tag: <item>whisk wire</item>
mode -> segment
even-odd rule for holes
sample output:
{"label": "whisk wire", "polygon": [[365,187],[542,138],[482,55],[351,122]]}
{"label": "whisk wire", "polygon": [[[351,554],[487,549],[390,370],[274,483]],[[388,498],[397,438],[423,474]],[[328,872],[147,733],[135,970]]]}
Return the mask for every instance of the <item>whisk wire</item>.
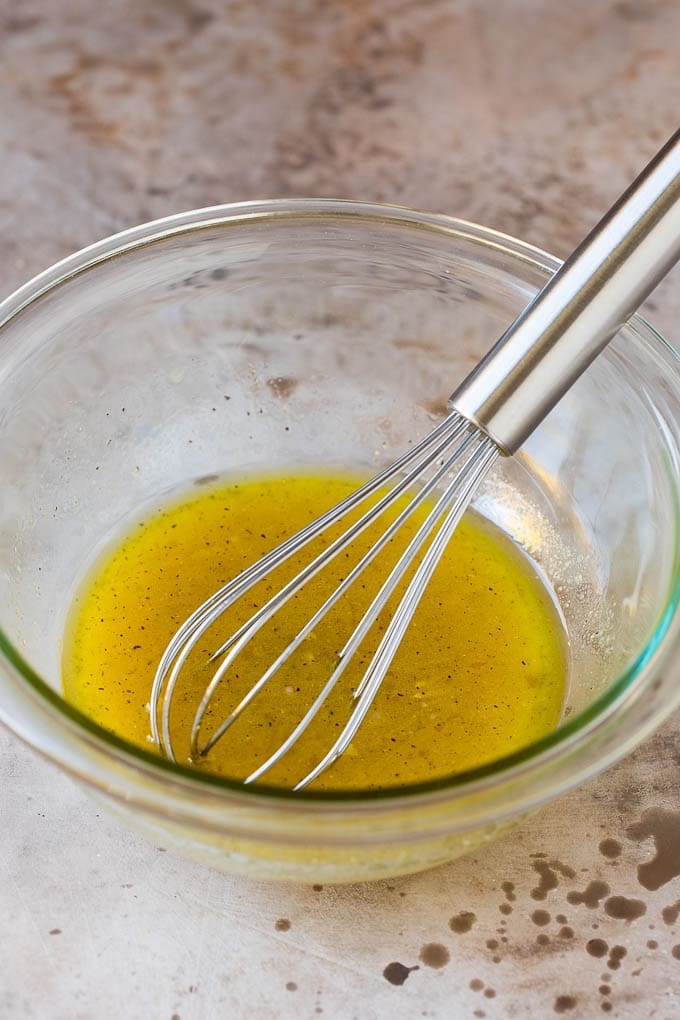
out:
{"label": "whisk wire", "polygon": [[228,649],[228,653],[212,678],[196,713],[191,738],[191,755],[205,755],[261,691],[271,678],[337,602],[418,507],[460,454],[474,440],[474,435],[469,432],[458,453],[444,463],[425,484],[402,512],[394,520],[316,612],[213,734],[203,748],[198,748],[198,734],[208,706],[218,686],[237,657],[266,622],[311,579],[368,527],[413,483],[416,477],[451,445],[458,433],[454,431],[450,436],[436,446],[420,465],[405,477],[377,503],[302,570],[224,643],[218,654]]}
{"label": "whisk wire", "polygon": [[423,457],[418,473],[435,459],[439,452],[431,450],[432,444],[441,440],[443,448],[470,426],[467,420],[453,411],[426,436],[400,457],[335,506],[275,548],[212,595],[189,617],[173,636],[161,658],[153,680],[149,707],[152,738],[171,761],[175,760],[170,729],[169,708],[179,676],[195,645],[223,612],[271,570],[283,563],[316,537],[335,524],[409,465]]}
{"label": "whisk wire", "polygon": [[[283,757],[299,739],[339,678],[422,547],[444,515],[444,519],[398,606],[399,620],[397,627],[391,621],[353,697],[356,707],[335,743],[320,762],[293,788],[298,791],[311,782],[347,749],[371,705],[387,672],[425,588],[446,546],[466,507],[469,494],[479,482],[497,455],[496,446],[488,439],[473,449],[469,457],[457,471],[395,565],[342,651],[339,664],[312,706],[287,740],[258,768],[244,782],[251,783],[259,778]],[[446,462],[448,471],[463,452],[462,447]],[[477,438],[473,434],[465,445],[467,449]]]}
{"label": "whisk wire", "polygon": [[[210,662],[219,658],[244,634],[257,624],[266,622],[271,616],[270,609],[276,611],[309,580],[313,578],[321,569],[344,549],[380,515],[393,504],[400,495],[410,487],[414,477],[432,464],[450,445],[466,425],[461,422],[460,427],[438,444],[427,455],[412,471],[399,480],[377,503],[364,512],[360,518],[321,552],[252,616],[211,655]],[[336,521],[340,519],[344,514],[337,516]]]}
{"label": "whisk wire", "polygon": [[[407,505],[391,523],[323,604],[296,635],[233,711],[220,725],[202,749],[198,749],[194,744],[192,732],[192,753],[206,754],[210,750],[302,642],[353,584],[366,568],[394,536],[476,439],[473,433],[469,433],[456,450],[422,486]],[[293,743],[312,720],[341,675],[349,661],[345,657],[353,652],[370,628],[382,607],[382,602],[374,613],[371,605],[362,620],[366,625],[360,632],[357,628],[340,653],[338,665],[303,720],[304,724],[295,728]],[[213,678],[211,685],[214,689],[222,678],[238,653],[234,647]],[[202,718],[201,710],[203,703],[196,716],[194,730],[196,734]],[[248,781],[252,781],[261,773],[259,769]],[[244,647],[241,643],[238,652]]]}
{"label": "whisk wire", "polygon": [[[357,704],[343,730],[327,753],[315,767],[292,788],[296,790],[302,789],[315,779],[348,749],[373,702],[387,671],[397,652],[429,580],[467,507],[470,496],[500,452],[492,441],[485,437],[485,442],[474,452],[480,455],[473,457],[463,469],[464,475],[453,479],[448,490],[448,503],[453,498],[454,502],[412,578],[395,615],[391,620],[355,694]],[[436,516],[436,510],[432,510],[430,517]],[[262,769],[252,775],[262,775]]]}

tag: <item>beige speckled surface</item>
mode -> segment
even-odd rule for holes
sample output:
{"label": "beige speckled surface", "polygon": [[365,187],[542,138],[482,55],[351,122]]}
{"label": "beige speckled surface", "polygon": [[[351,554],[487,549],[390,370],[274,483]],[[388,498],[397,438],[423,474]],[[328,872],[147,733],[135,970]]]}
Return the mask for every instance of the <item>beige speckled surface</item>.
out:
{"label": "beige speckled surface", "polygon": [[[674,0],[512,0],[385,0],[381,3],[278,0],[267,3],[153,0],[92,4],[82,0],[0,0],[0,286],[4,292],[69,251],[130,224],[178,210],[230,200],[307,194],[397,201],[473,218],[564,254],[675,126],[679,109],[680,5]],[[285,888],[231,879],[176,860],[109,822],[83,793],[3,730],[0,738],[0,1017],[48,1020],[199,1020],[212,1017],[445,1018],[655,1017],[664,1020],[680,1015],[680,966],[679,877],[651,892],[637,867],[654,857],[654,843],[634,827],[647,812],[674,812],[675,857],[680,869],[680,724],[676,717],[625,762],[543,811],[524,827],[476,856],[411,879],[338,889]],[[678,272],[650,301],[652,320],[678,343]],[[645,912],[629,923],[604,912],[607,895],[634,898]],[[394,961],[416,969],[398,986],[382,973]],[[467,910],[476,916],[468,931],[454,932],[448,922]],[[620,843],[621,854],[610,859],[598,847],[604,838]]]}

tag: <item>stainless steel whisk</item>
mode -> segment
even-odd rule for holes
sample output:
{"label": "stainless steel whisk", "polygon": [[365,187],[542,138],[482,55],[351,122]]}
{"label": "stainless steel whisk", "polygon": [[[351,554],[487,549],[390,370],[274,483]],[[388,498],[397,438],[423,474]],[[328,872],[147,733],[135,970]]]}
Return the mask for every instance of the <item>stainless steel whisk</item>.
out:
{"label": "stainless steel whisk", "polygon": [[[450,413],[429,435],[357,491],[245,570],[204,602],[175,633],[160,662],[152,686],[150,709],[152,736],[162,751],[174,761],[169,712],[177,682],[191,651],[230,605],[313,539],[389,486],[364,512],[222,644],[209,661],[221,660],[196,711],[191,734],[191,758],[206,754],[224,734],[402,526],[427,499],[437,499],[340,652],[334,670],[308,710],[281,746],[244,781],[253,783],[283,757],[306,730],[409,568],[425,549],[353,697],[354,705],[345,726],[322,760],[294,788],[304,788],[347,749],[372,704],[436,565],[476,490],[498,455],[513,455],[680,257],[680,130],[667,143],[448,400]],[[260,629],[299,590],[409,489],[415,490],[410,501],[217,728],[202,744],[201,726],[217,688]]]}

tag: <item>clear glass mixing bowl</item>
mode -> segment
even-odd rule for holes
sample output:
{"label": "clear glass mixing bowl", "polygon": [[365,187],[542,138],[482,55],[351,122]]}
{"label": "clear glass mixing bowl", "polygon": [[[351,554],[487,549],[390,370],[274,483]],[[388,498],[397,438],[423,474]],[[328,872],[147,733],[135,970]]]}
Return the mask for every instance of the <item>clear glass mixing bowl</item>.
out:
{"label": "clear glass mixing bowl", "polygon": [[563,724],[547,738],[485,768],[381,795],[296,794],[241,786],[171,764],[115,738],[72,709],[60,697],[60,643],[69,596],[98,547],[132,512],[180,484],[205,475],[332,462],[370,473],[385,464],[443,417],[447,395],[558,265],[554,257],[474,224],[402,209],[340,202],[303,200],[233,205],[187,213],[127,231],[76,254],[30,282],[0,307],[0,715],[10,728],[93,790],[121,817],[167,847],[215,866],[262,876],[326,882],[382,877],[432,866],[491,839],[529,811],[613,762],[649,733],[680,702],[680,661],[667,655],[678,626],[679,562],[680,362],[676,353],[640,317],[624,330],[515,457],[500,462],[475,504],[526,549],[551,585],[566,621],[571,651],[571,686]]}

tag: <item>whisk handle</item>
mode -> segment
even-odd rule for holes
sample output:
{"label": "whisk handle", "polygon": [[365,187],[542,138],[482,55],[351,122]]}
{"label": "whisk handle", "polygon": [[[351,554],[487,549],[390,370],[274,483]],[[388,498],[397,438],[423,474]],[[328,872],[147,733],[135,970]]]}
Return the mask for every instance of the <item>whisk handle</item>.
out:
{"label": "whisk handle", "polygon": [[680,130],[676,132],[458,388],[450,398],[449,405],[488,434],[505,453],[514,453],[644,300],[680,257]]}

